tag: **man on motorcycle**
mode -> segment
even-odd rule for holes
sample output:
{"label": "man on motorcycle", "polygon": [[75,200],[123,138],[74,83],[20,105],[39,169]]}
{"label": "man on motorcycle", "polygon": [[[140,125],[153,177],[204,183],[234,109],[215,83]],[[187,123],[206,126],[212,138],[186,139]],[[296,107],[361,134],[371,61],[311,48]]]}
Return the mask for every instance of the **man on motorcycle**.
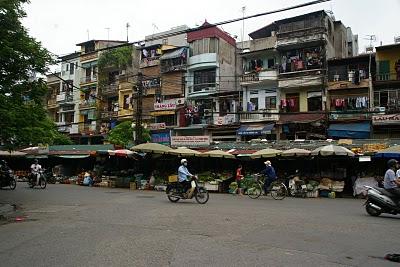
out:
{"label": "man on motorcycle", "polygon": [[6,161],[5,160],[1,160],[0,163],[0,179],[4,180],[5,182],[8,177],[9,179],[8,175],[9,177],[9,171],[10,169]]}
{"label": "man on motorcycle", "polygon": [[265,176],[264,185],[264,189],[265,193],[267,193],[269,192],[269,188],[273,181],[274,182],[277,178],[276,173],[274,167],[273,167],[271,162],[269,160],[263,163],[267,166],[266,167],[261,173],[262,174]]}
{"label": "man on motorcycle", "polygon": [[36,178],[36,185],[39,185],[40,177],[40,172],[42,169],[41,165],[38,164],[38,159],[35,159],[34,162],[35,163],[31,165],[31,173],[32,179]]}
{"label": "man on motorcycle", "polygon": [[399,199],[400,197],[400,178],[396,177],[396,173],[395,172],[398,165],[399,164],[397,160],[393,159],[392,159],[388,161],[388,169],[385,174],[384,179],[384,188],[389,192],[393,194]]}
{"label": "man on motorcycle", "polygon": [[186,159],[182,159],[181,161],[181,165],[178,169],[178,180],[181,185],[182,185],[184,194],[185,196],[190,186],[191,188],[191,183],[189,179],[188,178],[195,176],[193,175],[188,171],[187,167],[188,163]]}

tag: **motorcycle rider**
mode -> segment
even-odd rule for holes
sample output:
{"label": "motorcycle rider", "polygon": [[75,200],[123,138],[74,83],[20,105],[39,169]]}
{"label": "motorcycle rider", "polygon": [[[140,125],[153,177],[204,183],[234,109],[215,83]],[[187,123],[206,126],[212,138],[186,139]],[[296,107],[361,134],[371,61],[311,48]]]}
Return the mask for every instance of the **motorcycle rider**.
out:
{"label": "motorcycle rider", "polygon": [[274,168],[269,160],[268,160],[264,162],[264,163],[266,167],[261,173],[262,174],[265,176],[264,185],[264,190],[266,194],[269,192],[269,188],[273,181],[274,182],[277,178],[276,173]]}
{"label": "motorcycle rider", "polygon": [[395,171],[399,164],[397,160],[393,159],[390,159],[387,164],[388,164],[388,169],[385,174],[384,179],[384,188],[389,192],[395,195],[398,201],[399,198],[400,200],[400,178],[396,177],[396,175]]}
{"label": "motorcycle rider", "polygon": [[38,159],[35,159],[33,164],[31,166],[31,173],[32,179],[36,178],[36,185],[39,185],[40,177],[40,172],[42,169],[41,165],[38,164]]}
{"label": "motorcycle rider", "polygon": [[3,184],[3,182],[8,181],[5,179],[8,179],[10,167],[9,169],[7,162],[5,160],[1,160],[0,163],[0,174],[1,184]]}
{"label": "motorcycle rider", "polygon": [[186,159],[182,159],[181,161],[181,165],[178,169],[178,180],[181,185],[182,185],[185,198],[188,190],[191,186],[191,183],[189,179],[188,178],[195,176],[193,175],[188,171],[187,167],[188,163]]}

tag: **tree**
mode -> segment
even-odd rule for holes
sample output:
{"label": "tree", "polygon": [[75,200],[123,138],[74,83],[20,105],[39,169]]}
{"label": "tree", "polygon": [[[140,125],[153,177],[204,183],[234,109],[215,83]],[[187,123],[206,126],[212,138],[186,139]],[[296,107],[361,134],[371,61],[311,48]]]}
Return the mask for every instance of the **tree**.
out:
{"label": "tree", "polygon": [[42,78],[35,78],[39,76],[43,77],[48,70],[48,66],[55,62],[48,51],[42,47],[41,43],[30,37],[27,31],[21,23],[21,19],[26,16],[22,5],[30,2],[27,0],[8,0],[0,2],[0,45],[0,141],[7,149],[11,150],[22,146],[42,144],[51,144],[61,135],[57,131],[55,125],[48,117],[43,104],[47,90],[46,81]]}
{"label": "tree", "polygon": [[[133,133],[132,122],[128,121],[125,121],[116,126],[115,128],[110,131],[106,140],[113,144],[118,145],[125,147],[132,143],[133,135]],[[150,131],[147,129],[143,129],[143,138],[145,142],[150,141],[151,139],[150,135]]]}

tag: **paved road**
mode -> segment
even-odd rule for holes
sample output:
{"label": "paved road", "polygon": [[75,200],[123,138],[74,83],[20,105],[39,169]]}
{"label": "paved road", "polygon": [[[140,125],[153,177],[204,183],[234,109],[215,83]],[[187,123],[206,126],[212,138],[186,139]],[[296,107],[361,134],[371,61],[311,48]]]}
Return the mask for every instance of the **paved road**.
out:
{"label": "paved road", "polygon": [[27,188],[25,184],[19,184],[16,191],[0,191],[0,203],[12,203],[22,207],[27,219],[22,222],[0,225],[0,266],[225,266],[399,266],[382,259],[385,253],[400,252],[400,217],[370,217],[364,212],[361,200],[347,199],[286,199],[278,202],[268,197],[254,200],[239,196],[212,194],[208,205],[199,205],[192,201],[170,203],[163,193],[101,188],[89,188],[70,185],[51,185],[45,190]]}

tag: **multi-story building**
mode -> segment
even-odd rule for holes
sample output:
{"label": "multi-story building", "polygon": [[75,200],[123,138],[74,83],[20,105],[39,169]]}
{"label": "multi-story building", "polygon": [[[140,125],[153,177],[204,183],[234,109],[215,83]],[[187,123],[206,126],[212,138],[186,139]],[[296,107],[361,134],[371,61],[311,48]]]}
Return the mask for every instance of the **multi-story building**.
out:
{"label": "multi-story building", "polygon": [[54,74],[56,75],[50,74],[52,75],[47,75],[47,88],[46,105],[48,116],[57,124],[59,121],[60,111],[60,107],[57,102],[57,96],[60,92],[60,87],[61,89],[62,84],[61,80],[56,76],[61,76],[61,72],[58,72]]}
{"label": "multi-story building", "polygon": [[328,136],[331,138],[347,138],[351,139],[370,138],[371,134],[371,121],[372,113],[370,113],[370,98],[372,87],[372,79],[375,74],[375,54],[364,54],[360,56],[337,59],[329,59],[328,64],[327,111],[329,111],[329,121]]}
{"label": "multi-story building", "polygon": [[[97,62],[102,49],[109,47],[118,46],[127,42],[122,41],[90,40],[76,45],[81,47],[80,56],[80,86],[79,121],[79,143],[84,144],[88,143],[93,144],[103,143],[104,136],[107,130],[101,129],[101,125],[98,120],[98,113],[101,109],[104,102],[110,102],[111,104],[118,103],[118,97],[114,97],[114,100],[110,99],[101,99],[99,96]],[[107,125],[107,127],[111,127],[111,125]]]}
{"label": "multi-story building", "polygon": [[279,119],[279,101],[280,103],[278,88],[278,68],[280,61],[279,53],[276,49],[277,36],[272,32],[269,37],[258,38],[256,37],[250,41],[249,48],[245,50],[241,53],[242,73],[240,84],[242,88],[242,102],[243,112],[240,113],[240,120],[241,126],[236,133],[241,140],[245,140],[259,138],[276,139],[274,125]]}
{"label": "multi-story building", "polygon": [[373,138],[400,138],[400,43],[396,43],[394,44],[376,47],[376,67],[377,71],[376,78],[374,82],[374,103],[375,109],[383,113],[388,113],[385,115],[377,115],[373,117],[373,123],[374,129]]}
{"label": "multi-story building", "polygon": [[186,98],[186,105],[179,115],[179,127],[174,129],[173,135],[178,136],[209,136],[211,141],[235,140],[237,125],[232,126],[237,120],[235,114],[239,105],[239,95],[237,73],[236,43],[234,38],[217,27],[209,24],[206,21],[201,27],[187,33],[187,40],[189,44],[189,52],[187,66],[185,94]]}
{"label": "multi-story building", "polygon": [[353,38],[348,40],[349,31],[340,21],[336,21],[324,11],[315,12],[281,20],[275,22],[250,34],[253,39],[258,39],[276,36],[276,48],[279,53],[279,73],[278,78],[279,98],[279,107],[281,114],[276,128],[277,134],[277,139],[296,139],[325,138],[326,128],[324,122],[327,102],[326,93],[326,82],[325,78],[327,65],[327,59],[336,57],[341,58],[347,57],[349,53],[349,43],[353,44]]}

